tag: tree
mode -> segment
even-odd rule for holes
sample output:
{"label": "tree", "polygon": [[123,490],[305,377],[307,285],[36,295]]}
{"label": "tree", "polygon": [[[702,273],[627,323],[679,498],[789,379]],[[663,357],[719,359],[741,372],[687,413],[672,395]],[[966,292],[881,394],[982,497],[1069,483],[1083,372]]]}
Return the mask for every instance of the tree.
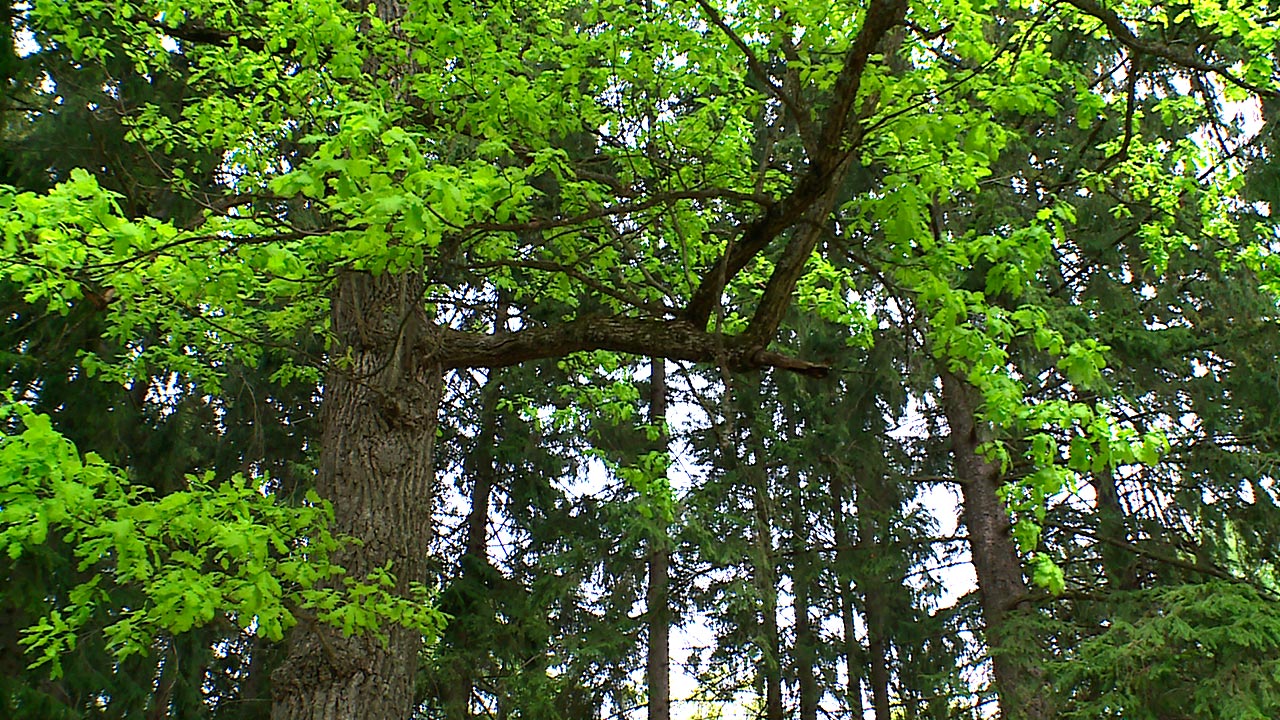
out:
{"label": "tree", "polygon": [[[1090,90],[1106,68],[1050,50],[1058,26],[1115,43],[1145,61],[1245,95],[1274,95],[1277,78],[1265,16],[1224,12],[1216,3],[1194,2],[1184,14],[1139,1],[1126,8],[1143,26],[1092,0],[921,4],[874,0],[862,8],[675,3],[661,7],[374,2],[369,9],[330,0],[300,3],[197,0],[188,3],[42,2],[26,12],[38,42],[96,68],[127,57],[128,67],[107,76],[129,122],[131,148],[152,159],[164,191],[205,208],[201,217],[180,217],[106,189],[112,167],[73,170],[48,192],[0,194],[8,262],[2,272],[32,302],[60,312],[95,304],[117,352],[86,356],[83,369],[119,381],[173,372],[217,395],[229,366],[278,359],[277,379],[304,379],[323,388],[315,490],[333,506],[333,532],[358,540],[335,550],[334,563],[404,601],[427,578],[436,478],[433,456],[446,370],[498,367],[585,351],[606,351],[718,365],[726,373],[769,368],[822,376],[827,364],[772,347],[799,281],[821,271],[814,252],[831,234],[871,246],[867,271],[909,297],[938,363],[961,476],[983,486],[982,515],[999,535],[1005,514],[994,495],[1015,455],[1025,453],[1036,469],[1005,495],[1025,521],[1014,526],[1027,553],[1043,499],[1064,485],[1069,460],[1045,429],[1062,428],[1081,457],[1112,441],[1093,432],[1111,412],[1074,401],[1042,402],[1005,347],[1029,341],[1065,383],[1088,388],[1106,361],[1101,344],[1061,326],[1037,303],[1012,304],[1041,278],[1074,220],[1069,202],[1044,193],[1030,219],[979,234],[945,230],[944,206],[971,202],[1015,133],[1007,120],[1055,110],[1061,96],[1102,114]],[[340,632],[305,608],[279,615],[293,623],[288,657],[273,676],[274,717],[396,717],[413,710],[413,669],[430,623],[387,600],[345,629],[399,620],[375,633]],[[1186,199],[1231,255],[1245,249],[1231,227],[1232,172],[1199,175],[1193,168],[1219,165],[1215,151],[1176,144],[1185,163],[1173,178],[1123,129],[1108,140],[1129,157],[1085,189],[1097,193],[1148,181],[1154,208],[1173,215]],[[1025,588],[1017,553],[1007,546],[983,552],[1009,593],[985,589],[990,624]],[[512,324],[487,331],[454,324],[456,308],[499,303],[512,307]],[[129,89],[175,78],[189,94],[177,115]],[[1153,248],[1178,238],[1161,214],[1141,227]],[[773,528],[759,519],[760,568],[772,577]],[[1060,585],[1048,555],[1036,554],[1037,575]],[[539,315],[551,300],[568,308],[558,316]],[[829,301],[848,307],[859,300],[837,291]],[[1131,453],[1154,445],[1126,435]],[[315,591],[345,586],[326,576]],[[999,680],[1014,695],[1024,682]]]}

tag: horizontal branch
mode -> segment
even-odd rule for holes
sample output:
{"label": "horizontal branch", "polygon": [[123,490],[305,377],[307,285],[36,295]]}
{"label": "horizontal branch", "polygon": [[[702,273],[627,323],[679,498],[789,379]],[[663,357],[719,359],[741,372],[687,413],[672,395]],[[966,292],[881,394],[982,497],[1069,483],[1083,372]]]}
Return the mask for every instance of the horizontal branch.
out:
{"label": "horizontal branch", "polygon": [[[225,48],[240,47],[256,52],[263,52],[267,47],[263,39],[227,30],[212,28],[198,23],[187,23],[172,25],[153,19],[147,19],[143,23],[175,39],[198,45],[212,45]],[[295,41],[289,40],[283,49],[285,55],[292,50]]]}
{"label": "horizontal branch", "polygon": [[826,377],[830,365],[807,361],[774,351],[754,349],[741,337],[707,332],[685,320],[664,320],[607,316],[583,318],[550,326],[531,327],[517,331],[483,334],[447,329],[427,334],[419,350],[438,358],[446,369],[469,367],[505,367],[532,360],[559,357],[576,352],[602,350],[692,362],[720,364],[733,371],[743,372],[767,368],[776,368],[814,377]]}

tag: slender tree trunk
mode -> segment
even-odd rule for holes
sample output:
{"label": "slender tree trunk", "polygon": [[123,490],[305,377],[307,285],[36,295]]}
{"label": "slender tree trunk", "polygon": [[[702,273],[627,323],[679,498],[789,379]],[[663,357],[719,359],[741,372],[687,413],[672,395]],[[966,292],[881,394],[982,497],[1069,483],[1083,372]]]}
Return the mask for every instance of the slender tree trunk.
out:
{"label": "slender tree trunk", "polygon": [[765,720],[783,720],[784,715],[782,698],[781,645],[777,616],[777,594],[776,584],[768,581],[772,574],[758,567],[757,580],[759,584],[758,589],[762,594],[761,601],[761,641],[763,653],[763,671],[765,691]]}
{"label": "slender tree trunk", "polygon": [[[470,716],[470,704],[474,691],[478,656],[471,652],[473,640],[468,630],[470,620],[482,605],[479,601],[487,591],[485,574],[491,569],[488,554],[488,526],[491,499],[497,473],[495,446],[499,440],[497,407],[501,394],[500,370],[491,370],[481,394],[476,444],[465,465],[472,480],[471,507],[465,523],[466,532],[459,576],[455,590],[456,605],[448,611],[458,613],[445,632],[444,642],[458,653],[452,665],[451,680],[440,688],[440,704],[449,720],[463,720]],[[505,315],[506,306],[500,301],[498,307],[499,318]]]}
{"label": "slender tree trunk", "polygon": [[[321,459],[316,490],[334,504],[334,531],[355,537],[362,543],[345,548],[336,559],[354,579],[390,562],[397,579],[397,592],[407,592],[409,582],[425,578],[428,547],[432,533],[433,453],[443,375],[439,362],[418,352],[423,336],[434,331],[422,307],[423,283],[419,276],[342,272],[331,299],[333,358],[323,389]],[[398,627],[387,628],[385,643],[364,633],[351,637],[314,623],[303,622],[291,635],[288,658],[274,675],[272,717],[276,720],[397,720],[412,713],[414,678],[422,639],[419,633]]]}
{"label": "slender tree trunk", "polygon": [[793,476],[790,484],[795,495],[792,519],[792,535],[798,544],[805,543],[805,547],[797,547],[793,577],[795,628],[795,669],[799,690],[799,720],[817,720],[820,696],[816,665],[818,638],[810,613],[811,599],[815,591],[814,577],[816,564],[813,551],[807,545],[809,519],[803,500],[804,495],[798,478]]}
{"label": "slender tree trunk", "polygon": [[986,627],[986,639],[991,651],[995,683],[1000,697],[1001,716],[1007,720],[1048,720],[1052,714],[1040,672],[1036,670],[1033,659],[1019,656],[1012,646],[1006,620],[1028,593],[1013,537],[1007,509],[997,492],[1000,484],[1000,468],[978,452],[978,447],[989,438],[989,431],[975,418],[980,399],[977,389],[966,381],[945,371],[942,378],[944,410],[950,427],[956,477],[961,486],[964,504],[963,517],[968,533]]}
{"label": "slender tree trunk", "polygon": [[[750,471],[754,480],[754,538],[756,547],[753,559],[753,577],[760,600],[760,617],[761,623],[759,644],[762,656],[762,674],[764,682],[765,698],[765,720],[783,720],[783,715],[781,663],[782,659],[781,644],[777,615],[778,605],[775,549],[773,544],[771,503],[769,499],[767,473],[758,462]],[[754,438],[754,434],[749,426],[748,433]]]}
{"label": "slender tree trunk", "polygon": [[853,513],[846,509],[854,504],[849,492],[849,487],[837,471],[832,476],[830,483],[835,515],[834,536],[837,547],[836,554],[842,618],[846,676],[846,707],[851,717],[865,718],[866,710],[862,687],[865,653],[856,632],[857,606],[853,581],[855,561],[849,528],[853,523]]}
{"label": "slender tree trunk", "polygon": [[884,587],[884,567],[878,555],[886,551],[878,547],[881,538],[880,523],[885,510],[869,486],[868,470],[854,474],[858,526],[857,555],[861,570],[855,574],[856,583],[862,595],[865,620],[867,628],[867,672],[876,720],[890,720],[890,679],[887,635],[889,600]]}
{"label": "slender tree trunk", "polygon": [[[664,521],[662,530],[650,538],[651,548],[648,566],[647,618],[649,643],[647,660],[648,720],[670,720],[670,651],[669,646],[670,612],[669,582],[670,547]],[[661,452],[669,452],[666,424],[667,392],[665,361],[661,358],[651,358],[650,422],[662,428],[660,435]]]}

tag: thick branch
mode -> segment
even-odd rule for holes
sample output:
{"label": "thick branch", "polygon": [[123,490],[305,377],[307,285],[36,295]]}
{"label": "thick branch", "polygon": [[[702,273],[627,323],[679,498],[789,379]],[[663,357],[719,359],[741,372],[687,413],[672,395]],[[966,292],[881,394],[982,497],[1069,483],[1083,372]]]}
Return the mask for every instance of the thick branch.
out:
{"label": "thick branch", "polygon": [[863,25],[846,54],[843,66],[835,86],[834,101],[831,107],[827,110],[821,138],[822,146],[830,158],[838,157],[848,143],[847,133],[854,103],[859,91],[862,77],[870,57],[887,32],[904,21],[907,7],[907,0],[872,0],[868,7]]}
{"label": "thick branch", "polygon": [[[846,54],[844,65],[835,87],[833,104],[825,111],[820,152],[810,158],[810,169],[786,198],[767,209],[763,215],[742,226],[740,240],[705,274],[684,315],[695,325],[705,326],[727,282],[734,277],[781,233],[804,218],[811,208],[841,181],[851,152],[861,139],[849,134],[849,122],[865,69],[872,53],[889,30],[904,20],[907,4],[905,0],[872,0],[862,27]],[[768,323],[762,323],[758,328],[763,329]]]}
{"label": "thick branch", "polygon": [[[213,28],[197,23],[172,25],[151,19],[143,21],[148,25],[175,39],[195,44],[213,45],[227,48],[235,46],[242,47],[255,52],[263,52],[266,48],[266,43],[260,38],[227,30]],[[291,39],[282,50],[285,54],[289,53],[295,44]]]}
{"label": "thick branch", "polygon": [[657,320],[613,316],[609,317],[589,317],[547,327],[532,327],[517,331],[485,335],[444,328],[438,336],[426,339],[419,350],[439,358],[445,368],[478,367],[505,367],[531,360],[563,356],[576,351],[605,350],[694,362],[722,362],[732,371],[748,371],[772,367],[821,378],[829,372],[829,366],[803,360],[772,351],[753,349],[743,338],[709,333],[685,320]]}
{"label": "thick branch", "polygon": [[695,325],[705,326],[726,283],[735,276],[780,234],[800,220],[808,209],[821,194],[829,179],[811,171],[803,177],[790,195],[780,202],[768,208],[761,216],[742,227],[740,239],[735,243],[727,257],[723,256],[704,274],[703,279],[690,301],[685,313],[686,318]]}
{"label": "thick branch", "polygon": [[[826,233],[826,221],[833,210],[837,199],[838,185],[833,184],[815,201],[804,219],[808,221],[793,233],[776,264],[750,323],[746,336],[752,345],[762,348],[768,345],[775,334],[791,302],[792,295],[808,261],[821,238]],[[850,154],[833,173],[841,177],[852,159]]]}

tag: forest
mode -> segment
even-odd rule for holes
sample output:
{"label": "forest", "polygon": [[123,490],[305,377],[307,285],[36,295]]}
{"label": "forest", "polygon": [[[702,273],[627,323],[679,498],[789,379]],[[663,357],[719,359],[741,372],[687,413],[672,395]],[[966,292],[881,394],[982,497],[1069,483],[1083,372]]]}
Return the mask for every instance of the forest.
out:
{"label": "forest", "polygon": [[22,0],[5,4],[0,70],[0,717],[48,719],[367,720],[980,720],[1270,720],[1280,716],[1280,162],[1280,3],[1275,0],[544,0]]}

